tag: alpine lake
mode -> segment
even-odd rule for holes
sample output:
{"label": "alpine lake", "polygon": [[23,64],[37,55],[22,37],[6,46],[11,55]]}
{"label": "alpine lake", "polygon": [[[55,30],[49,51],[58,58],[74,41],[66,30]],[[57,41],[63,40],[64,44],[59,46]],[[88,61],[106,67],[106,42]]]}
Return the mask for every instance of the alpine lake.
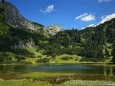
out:
{"label": "alpine lake", "polygon": [[109,64],[55,64],[57,65],[51,64],[43,64],[39,65],[0,65],[0,79],[10,80],[13,79],[31,79],[45,81],[47,80],[48,82],[53,83],[59,84],[68,80],[98,80],[111,81],[115,82],[115,65]]}

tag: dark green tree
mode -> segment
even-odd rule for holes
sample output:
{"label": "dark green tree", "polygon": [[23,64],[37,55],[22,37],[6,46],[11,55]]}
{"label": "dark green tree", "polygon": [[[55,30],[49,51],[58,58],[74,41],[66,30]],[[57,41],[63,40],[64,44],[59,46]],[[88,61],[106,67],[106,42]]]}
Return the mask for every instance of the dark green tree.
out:
{"label": "dark green tree", "polygon": [[0,55],[0,62],[2,62],[6,61],[9,55],[7,53],[3,52],[1,52]]}
{"label": "dark green tree", "polygon": [[109,57],[110,55],[110,54],[107,48],[106,47],[105,52],[106,57]]}
{"label": "dark green tree", "polygon": [[114,64],[115,62],[115,45],[114,43],[112,53],[113,59],[112,60]]}

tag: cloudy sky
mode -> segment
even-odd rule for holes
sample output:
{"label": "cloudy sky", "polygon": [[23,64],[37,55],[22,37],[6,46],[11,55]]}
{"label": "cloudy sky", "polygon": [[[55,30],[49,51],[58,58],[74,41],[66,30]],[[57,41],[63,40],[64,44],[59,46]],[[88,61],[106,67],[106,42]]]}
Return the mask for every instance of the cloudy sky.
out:
{"label": "cloudy sky", "polygon": [[113,18],[115,18],[115,0],[6,0],[10,2],[18,8],[21,14],[22,15],[29,20],[42,24],[46,26],[48,26],[52,24],[57,24],[66,29],[77,28],[77,29],[81,29],[88,26],[94,26],[109,20]]}

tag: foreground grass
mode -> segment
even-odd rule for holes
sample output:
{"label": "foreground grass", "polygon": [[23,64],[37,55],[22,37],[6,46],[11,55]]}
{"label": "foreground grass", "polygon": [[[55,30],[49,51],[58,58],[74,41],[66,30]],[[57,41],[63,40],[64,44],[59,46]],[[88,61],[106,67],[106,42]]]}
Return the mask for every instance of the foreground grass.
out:
{"label": "foreground grass", "polygon": [[31,73],[26,73],[19,75],[20,78],[33,79],[43,79],[52,78],[59,77],[62,76],[60,77],[67,76],[71,76],[75,74],[73,73],[55,73],[41,72],[29,72]]}
{"label": "foreground grass", "polygon": [[30,80],[0,80],[0,86],[56,86],[54,83],[53,85],[47,82],[36,81]]}
{"label": "foreground grass", "polygon": [[111,82],[103,81],[93,81],[79,80],[70,80],[72,81],[67,81],[62,84],[62,86],[115,86],[115,82]]}
{"label": "foreground grass", "polygon": [[46,81],[39,81],[35,80],[33,81],[32,79],[28,80],[26,79],[22,79],[24,80],[0,80],[0,86],[114,86],[115,84],[115,82],[111,82],[101,81],[90,81],[76,80],[67,81],[61,84],[56,84],[58,85],[54,84],[51,84]]}

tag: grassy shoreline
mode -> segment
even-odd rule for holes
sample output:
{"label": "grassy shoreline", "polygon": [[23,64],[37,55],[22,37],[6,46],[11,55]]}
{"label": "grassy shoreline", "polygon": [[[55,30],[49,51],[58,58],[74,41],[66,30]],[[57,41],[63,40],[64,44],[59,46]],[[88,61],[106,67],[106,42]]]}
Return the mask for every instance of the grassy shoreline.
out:
{"label": "grassy shoreline", "polygon": [[71,63],[42,63],[30,64],[22,63],[19,62],[15,63],[7,63],[9,64],[5,63],[0,63],[0,65],[29,65],[33,66],[40,65],[38,66],[45,65],[71,65],[84,64],[89,65],[87,64],[92,65],[104,65],[109,66],[107,65],[115,66],[115,64],[114,64],[111,62],[108,63],[104,62],[85,62]]}
{"label": "grassy shoreline", "polygon": [[93,81],[89,80],[91,81],[85,80],[73,80],[67,81],[63,83],[59,84],[52,84],[46,81],[41,81],[29,79],[17,80],[5,80],[1,79],[0,82],[0,86],[107,86],[105,85],[109,86],[113,85],[114,86],[115,84],[115,82],[108,81],[110,82],[104,81]]}

